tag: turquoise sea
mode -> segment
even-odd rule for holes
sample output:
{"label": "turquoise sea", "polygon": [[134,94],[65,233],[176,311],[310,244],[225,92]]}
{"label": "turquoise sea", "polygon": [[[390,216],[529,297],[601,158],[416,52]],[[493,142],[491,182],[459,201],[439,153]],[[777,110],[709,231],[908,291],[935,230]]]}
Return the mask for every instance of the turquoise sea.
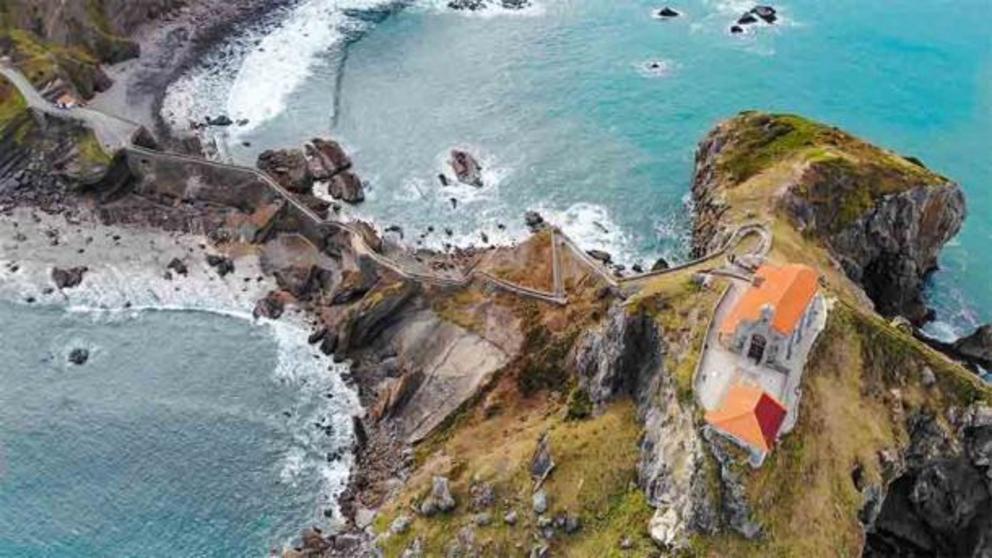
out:
{"label": "turquoise sea", "polygon": [[[153,310],[129,313],[83,312],[0,302],[0,557],[206,557],[263,556],[292,542],[306,525],[329,525],[323,510],[335,508],[331,499],[349,473],[350,417],[327,394],[346,400],[347,394],[333,393],[326,366],[312,370],[310,354],[284,355],[270,329],[238,318],[203,312]],[[89,349],[90,359],[83,365],[69,364],[67,354],[79,347]],[[317,423],[332,424],[330,431],[317,427]]]}
{"label": "turquoise sea", "polygon": [[[992,155],[992,35],[987,21],[992,8],[988,0],[839,1],[791,0],[776,5],[782,19],[774,26],[756,26],[743,36],[730,35],[728,27],[753,2],[688,0],[669,3],[684,16],[666,22],[650,17],[659,4],[651,1],[539,0],[521,14],[496,8],[482,13],[453,12],[440,0],[418,1],[382,20],[380,11],[396,4],[369,0],[308,0],[283,18],[284,25],[245,31],[241,54],[215,57],[209,70],[195,71],[172,89],[164,114],[176,120],[221,112],[252,120],[248,127],[231,129],[219,138],[224,156],[250,164],[263,148],[296,146],[313,136],[332,136],[344,141],[371,190],[369,200],[354,213],[420,233],[429,225],[452,227],[458,243],[479,242],[479,229],[504,242],[523,234],[522,211],[539,208],[590,247],[608,248],[627,262],[684,258],[690,213],[686,204],[696,142],[718,121],[744,109],[793,112],[831,123],[895,151],[918,156],[933,168],[963,184],[971,213],[960,236],[946,249],[928,292],[941,320],[931,328],[942,335],[959,334],[992,317],[992,267],[982,260],[992,236]],[[487,188],[440,188],[436,177],[451,146],[465,146],[480,156],[487,169]],[[646,61],[659,61],[661,71],[646,69]],[[424,241],[438,245],[450,239],[435,236]],[[508,235],[496,230],[499,223],[508,225]]]}

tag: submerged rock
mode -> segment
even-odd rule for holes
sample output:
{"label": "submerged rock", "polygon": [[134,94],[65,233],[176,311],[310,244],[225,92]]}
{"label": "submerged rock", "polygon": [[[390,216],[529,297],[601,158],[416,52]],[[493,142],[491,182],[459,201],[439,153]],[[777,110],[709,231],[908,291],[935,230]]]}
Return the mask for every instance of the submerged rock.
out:
{"label": "submerged rock", "polygon": [[737,23],[739,25],[746,25],[756,23],[758,20],[752,13],[748,12],[738,18]]}
{"label": "submerged rock", "polygon": [[81,365],[85,364],[88,360],[89,356],[89,351],[84,348],[75,348],[70,351],[68,357],[68,361],[75,365]]}

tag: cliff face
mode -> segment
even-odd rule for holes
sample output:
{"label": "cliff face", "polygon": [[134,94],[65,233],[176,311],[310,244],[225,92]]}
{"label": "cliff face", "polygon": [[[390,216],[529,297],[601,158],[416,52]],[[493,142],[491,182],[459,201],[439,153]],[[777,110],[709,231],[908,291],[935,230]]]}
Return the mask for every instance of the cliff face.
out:
{"label": "cliff face", "polygon": [[828,247],[849,278],[861,286],[884,316],[902,315],[917,323],[926,319],[927,311],[920,294],[924,276],[936,268],[939,250],[958,232],[965,216],[965,200],[958,185],[926,169],[919,161],[902,157],[865,143],[841,131],[794,116],[744,113],[719,125],[701,142],[697,153],[693,192],[699,215],[694,232],[694,247],[698,253],[717,245],[733,221],[726,198],[752,191],[763,195],[759,203],[770,204],[773,212],[785,218],[807,238]]}
{"label": "cliff face", "polygon": [[0,52],[9,55],[18,67],[40,87],[57,82],[56,87],[69,88],[85,98],[110,86],[110,81],[100,68],[100,63],[114,63],[138,56],[139,44],[127,38],[139,25],[183,4],[182,0],[95,0],[66,2],[59,0],[5,0],[0,6]]}

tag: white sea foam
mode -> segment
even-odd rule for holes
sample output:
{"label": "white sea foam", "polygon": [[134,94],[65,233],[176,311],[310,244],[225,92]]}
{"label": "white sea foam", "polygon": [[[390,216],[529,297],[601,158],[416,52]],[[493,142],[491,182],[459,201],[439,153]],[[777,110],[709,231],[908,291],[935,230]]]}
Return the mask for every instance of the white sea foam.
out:
{"label": "white sea foam", "polygon": [[419,0],[414,6],[437,12],[442,12],[460,15],[465,17],[482,18],[509,17],[535,17],[544,15],[546,11],[545,3],[532,0],[528,6],[520,9],[504,8],[499,0],[487,0],[484,6],[477,10],[458,10],[448,7],[450,0]]}
{"label": "white sea foam", "polygon": [[[305,474],[321,481],[321,490],[314,510],[333,510],[335,519],[341,519],[335,500],[346,485],[353,461],[350,449],[353,434],[350,416],[362,413],[356,393],[343,383],[346,364],[336,364],[306,343],[309,326],[300,315],[288,311],[280,320],[252,319],[254,302],[275,286],[271,279],[256,280],[261,274],[258,258],[250,255],[235,259],[235,272],[221,279],[205,262],[205,255],[199,247],[206,239],[188,235],[168,236],[160,232],[89,224],[82,228],[55,216],[39,215],[37,223],[25,212],[18,212],[15,220],[0,218],[0,299],[23,303],[30,298],[41,304],[62,306],[68,312],[90,315],[100,322],[141,319],[145,312],[161,310],[204,311],[251,321],[267,329],[277,344],[277,364],[271,380],[298,388],[290,425],[292,435],[279,472],[281,481],[293,484]],[[50,275],[53,266],[67,267],[86,264],[90,267],[80,285],[63,291],[53,290]],[[82,346],[91,350],[90,358],[98,358],[101,349],[83,337],[54,339],[52,354],[60,355],[64,363],[69,349]],[[166,265],[172,257],[184,258],[189,275],[165,279]],[[47,231],[57,231],[58,244],[51,246]],[[321,423],[330,425],[328,433],[313,426]],[[19,242],[8,242],[20,232],[25,238]],[[329,462],[328,452],[339,457]]]}
{"label": "white sea foam", "polygon": [[644,77],[651,78],[661,78],[668,77],[678,69],[678,65],[674,61],[663,59],[651,59],[636,64],[637,71]]}
{"label": "white sea foam", "polygon": [[[347,15],[345,10],[364,10],[380,8],[390,4],[392,0],[302,0],[290,8],[276,13],[265,22],[228,39],[198,65],[171,85],[163,103],[162,114],[174,129],[188,129],[188,121],[202,121],[204,116],[224,114],[236,121],[247,120],[245,124],[211,132],[229,136],[232,141],[283,113],[286,109],[290,96],[309,78],[325,54],[341,46],[350,35],[361,31],[368,25],[364,21]],[[333,108],[333,98],[327,105]]]}

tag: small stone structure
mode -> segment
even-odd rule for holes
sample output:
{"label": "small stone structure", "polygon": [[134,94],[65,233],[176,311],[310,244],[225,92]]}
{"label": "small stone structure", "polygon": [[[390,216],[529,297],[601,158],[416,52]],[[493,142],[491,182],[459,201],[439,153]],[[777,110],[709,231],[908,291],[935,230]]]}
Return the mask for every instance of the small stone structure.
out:
{"label": "small stone structure", "polygon": [[801,342],[812,326],[815,310],[819,305],[814,303],[819,295],[817,272],[807,266],[793,264],[780,267],[765,264],[757,270],[751,286],[721,325],[720,340],[728,349],[745,357],[755,364],[788,373],[791,367],[795,346]]}

